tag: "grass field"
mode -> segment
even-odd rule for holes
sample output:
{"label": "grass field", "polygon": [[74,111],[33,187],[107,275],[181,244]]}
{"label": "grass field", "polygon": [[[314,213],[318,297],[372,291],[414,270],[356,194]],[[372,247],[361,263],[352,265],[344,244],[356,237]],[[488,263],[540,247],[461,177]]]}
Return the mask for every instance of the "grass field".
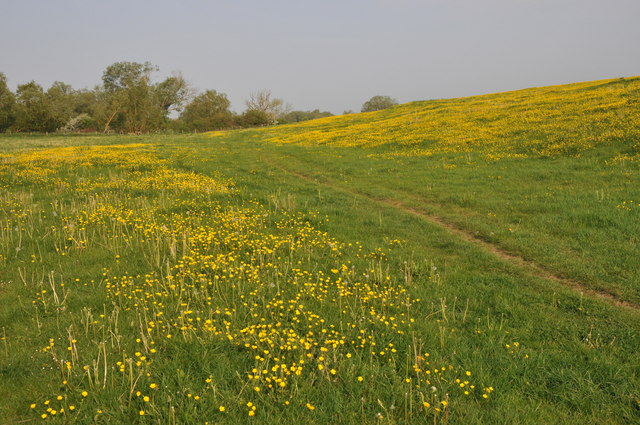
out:
{"label": "grass field", "polygon": [[259,130],[181,136],[0,136],[0,424],[39,422],[64,423],[235,424],[250,423],[439,424],[640,423],[640,195],[639,78],[529,90],[448,101],[417,102],[374,113],[345,116]]}

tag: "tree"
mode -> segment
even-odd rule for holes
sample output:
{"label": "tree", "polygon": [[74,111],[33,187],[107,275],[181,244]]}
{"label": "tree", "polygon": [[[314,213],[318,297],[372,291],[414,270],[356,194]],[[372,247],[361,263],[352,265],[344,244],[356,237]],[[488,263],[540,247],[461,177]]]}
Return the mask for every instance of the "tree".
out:
{"label": "tree", "polygon": [[56,81],[52,85],[46,92],[45,97],[51,115],[51,119],[54,121],[53,125],[55,129],[61,128],[71,119],[74,114],[73,107],[73,103],[75,92],[71,86],[62,82]]}
{"label": "tree", "polygon": [[173,111],[181,111],[186,102],[193,96],[193,91],[185,79],[178,73],[175,74],[156,85],[155,90],[157,98],[161,108],[168,112]]}
{"label": "tree", "polygon": [[208,90],[205,92],[195,97],[184,109],[180,117],[187,128],[199,131],[207,131],[228,128],[233,125],[233,115],[229,109],[230,102],[225,94],[216,92],[215,90]]}
{"label": "tree", "polygon": [[50,132],[56,130],[56,121],[50,109],[50,107],[42,87],[33,81],[18,86],[16,94],[16,117],[14,127],[17,131],[27,131]]}
{"label": "tree", "polygon": [[269,119],[269,124],[273,124],[277,123],[279,119],[287,113],[290,109],[289,105],[285,105],[283,100],[278,98],[272,98],[271,92],[267,90],[251,93],[250,97],[245,102],[248,111],[258,111],[264,113]]}
{"label": "tree", "polygon": [[369,112],[386,109],[398,104],[397,101],[388,96],[374,96],[364,103],[362,107],[361,112]]}
{"label": "tree", "polygon": [[98,98],[99,88],[93,90],[83,89],[74,91],[73,102],[73,111],[74,115],[78,115],[85,114],[95,117],[97,106],[99,100]]}
{"label": "tree", "polygon": [[101,112],[105,132],[114,127],[118,130],[133,133],[146,132],[155,127],[159,126],[159,122],[166,117],[167,110],[163,110],[157,99],[155,89],[150,82],[151,73],[158,68],[148,62],[143,63],[129,62],[118,62],[107,67],[103,74],[103,92],[101,97],[103,104]]}
{"label": "tree", "polygon": [[167,125],[169,112],[179,111],[192,95],[190,87],[186,81],[180,74],[176,74],[157,84],[151,83],[151,75],[159,69],[150,63],[122,62],[116,62],[105,69],[102,79],[103,84],[98,94],[99,106],[96,110],[95,118],[102,123],[104,131],[114,130],[132,133],[143,133]]}
{"label": "tree", "polygon": [[149,62],[142,63],[130,62],[116,62],[105,69],[102,78],[104,89],[111,94],[125,89],[129,89],[135,86],[143,84],[148,84],[152,72],[157,70],[157,67]]}
{"label": "tree", "polygon": [[8,87],[6,77],[3,73],[0,73],[0,132],[6,131],[14,123],[15,117],[15,96]]}
{"label": "tree", "polygon": [[237,118],[238,125],[242,127],[256,127],[268,125],[273,124],[272,117],[265,112],[260,110],[252,109],[248,109],[242,114]]}
{"label": "tree", "polygon": [[135,85],[124,91],[124,100],[123,110],[125,118],[124,123],[124,131],[131,133],[145,133],[160,126],[163,120],[166,116],[166,111],[162,109],[157,100],[153,88],[148,83],[148,81],[144,81],[139,84]]}

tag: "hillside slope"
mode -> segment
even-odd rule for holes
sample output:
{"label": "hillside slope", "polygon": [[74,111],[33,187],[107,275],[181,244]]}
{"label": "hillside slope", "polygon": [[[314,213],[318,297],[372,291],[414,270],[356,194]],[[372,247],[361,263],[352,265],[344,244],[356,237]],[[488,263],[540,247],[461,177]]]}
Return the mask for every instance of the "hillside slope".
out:
{"label": "hillside slope", "polygon": [[339,146],[386,147],[384,155],[415,156],[427,156],[440,153],[482,152],[487,158],[498,159],[502,157],[576,155],[602,144],[621,143],[620,153],[635,155],[640,151],[640,77],[633,77],[536,88],[464,98],[412,102],[381,111],[332,117],[295,124],[259,129],[256,135],[261,139],[278,143],[326,144]]}

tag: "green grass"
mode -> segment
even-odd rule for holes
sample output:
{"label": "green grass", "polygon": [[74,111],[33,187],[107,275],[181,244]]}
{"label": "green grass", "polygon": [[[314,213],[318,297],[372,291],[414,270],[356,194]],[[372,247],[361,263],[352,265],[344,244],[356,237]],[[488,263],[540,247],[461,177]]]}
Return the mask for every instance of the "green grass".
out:
{"label": "green grass", "polygon": [[[610,160],[628,148],[628,142],[601,143],[577,156],[510,158],[494,161],[474,152],[388,157],[394,146],[367,148],[276,144],[264,140],[263,131],[181,136],[2,136],[0,267],[0,425],[23,421],[62,423],[283,423],[523,423],[634,423],[640,421],[640,351],[638,245],[640,210],[627,201],[640,201],[639,164]],[[320,344],[307,350],[274,347],[239,330],[263,325],[315,333],[307,338]],[[288,376],[286,390],[268,389],[268,380],[247,378],[253,368],[297,361],[306,359],[301,376]],[[128,148],[103,148],[96,157],[87,150],[64,151],[63,146],[126,144]],[[31,151],[51,152],[52,157],[30,162],[11,162]],[[345,344],[333,347],[322,338],[323,330],[345,336]],[[378,344],[363,347],[350,343],[362,330]],[[68,411],[41,419],[45,402]],[[238,191],[210,190],[230,177]],[[391,327],[390,316],[415,321]],[[208,318],[221,332],[215,333],[202,325]],[[248,417],[248,401],[257,406],[255,417]],[[352,294],[337,296],[343,281]],[[462,392],[472,383],[478,387],[467,397]],[[79,160],[85,154],[92,158],[86,165]],[[471,381],[463,389],[455,379]],[[432,409],[448,401],[438,414]],[[411,370],[418,361],[423,372]]]}
{"label": "green grass", "polygon": [[[497,244],[508,251],[536,261],[550,271],[581,283],[588,287],[610,293],[622,300],[638,304],[640,300],[640,275],[636,265],[640,252],[636,235],[640,234],[639,181],[640,174],[637,166],[606,165],[610,153],[597,151],[580,158],[557,157],[545,159],[505,160],[495,163],[481,161],[451,169],[438,168],[437,160],[404,159],[394,161],[363,158],[361,152],[345,150],[325,161],[319,148],[282,146],[277,153],[269,153],[268,148],[263,148],[264,155],[274,157],[273,161],[295,172],[301,172],[329,185],[347,188],[374,198],[398,200],[411,207],[440,217],[480,238]],[[625,201],[637,201],[631,210],[620,208]],[[277,155],[286,156],[286,160],[278,159]]]}

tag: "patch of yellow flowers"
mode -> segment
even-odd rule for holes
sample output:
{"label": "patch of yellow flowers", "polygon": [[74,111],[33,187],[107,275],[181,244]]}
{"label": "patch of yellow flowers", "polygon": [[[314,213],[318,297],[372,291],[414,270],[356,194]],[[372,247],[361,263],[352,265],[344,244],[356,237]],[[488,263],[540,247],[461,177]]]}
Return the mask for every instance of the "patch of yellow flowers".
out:
{"label": "patch of yellow flowers", "polygon": [[[599,145],[614,142],[636,143],[635,150],[640,149],[640,77],[527,89],[465,98],[412,102],[381,111],[324,118],[301,123],[266,128],[258,131],[266,141],[283,144],[291,143],[359,147],[390,146],[392,150],[372,156],[384,157],[431,156],[437,154],[454,154],[478,152],[488,160],[535,156],[578,155]],[[217,137],[224,133],[214,132],[210,136]]]}
{"label": "patch of yellow flowers", "polygon": [[[85,331],[50,339],[41,351],[61,367],[64,396],[31,407],[42,419],[71,414],[93,417],[95,410],[84,406],[91,402],[98,405],[100,413],[111,414],[101,403],[101,392],[115,391],[137,417],[168,417],[167,405],[172,409],[200,406],[203,416],[243,409],[249,417],[260,414],[256,403],[296,407],[310,415],[322,408],[322,400],[311,400],[301,388],[349,382],[357,386],[375,386],[370,370],[386,369],[400,386],[412,386],[411,395],[422,408],[413,414],[435,415],[449,407],[449,399],[459,395],[487,399],[489,392],[471,383],[471,372],[450,365],[432,366],[428,353],[415,352],[413,305],[418,303],[404,282],[396,282],[382,270],[387,255],[381,248],[365,254],[360,243],[343,243],[312,224],[321,220],[312,213],[273,211],[256,202],[234,202],[236,191],[231,181],[174,169],[155,155],[155,147],[146,145],[57,148],[5,157],[2,166],[7,180],[11,170],[20,169],[23,187],[46,185],[77,197],[70,205],[50,204],[58,223],[47,231],[59,256],[82,255],[90,249],[109,252],[112,259],[91,283],[74,279],[75,285],[89,285],[105,294],[105,309],[98,315],[86,308],[76,328]],[[225,395],[210,376],[195,390],[186,389],[178,396],[158,383],[164,378],[156,366],[170,360],[171,347],[177,344],[218,347],[247,366],[244,370],[228,371],[226,385],[244,389],[239,395]],[[54,280],[50,288],[35,293],[34,306],[39,309],[62,308],[73,290]],[[414,357],[412,370],[394,366],[405,364],[407,353]],[[120,331],[123,322],[131,324],[129,336]]]}

